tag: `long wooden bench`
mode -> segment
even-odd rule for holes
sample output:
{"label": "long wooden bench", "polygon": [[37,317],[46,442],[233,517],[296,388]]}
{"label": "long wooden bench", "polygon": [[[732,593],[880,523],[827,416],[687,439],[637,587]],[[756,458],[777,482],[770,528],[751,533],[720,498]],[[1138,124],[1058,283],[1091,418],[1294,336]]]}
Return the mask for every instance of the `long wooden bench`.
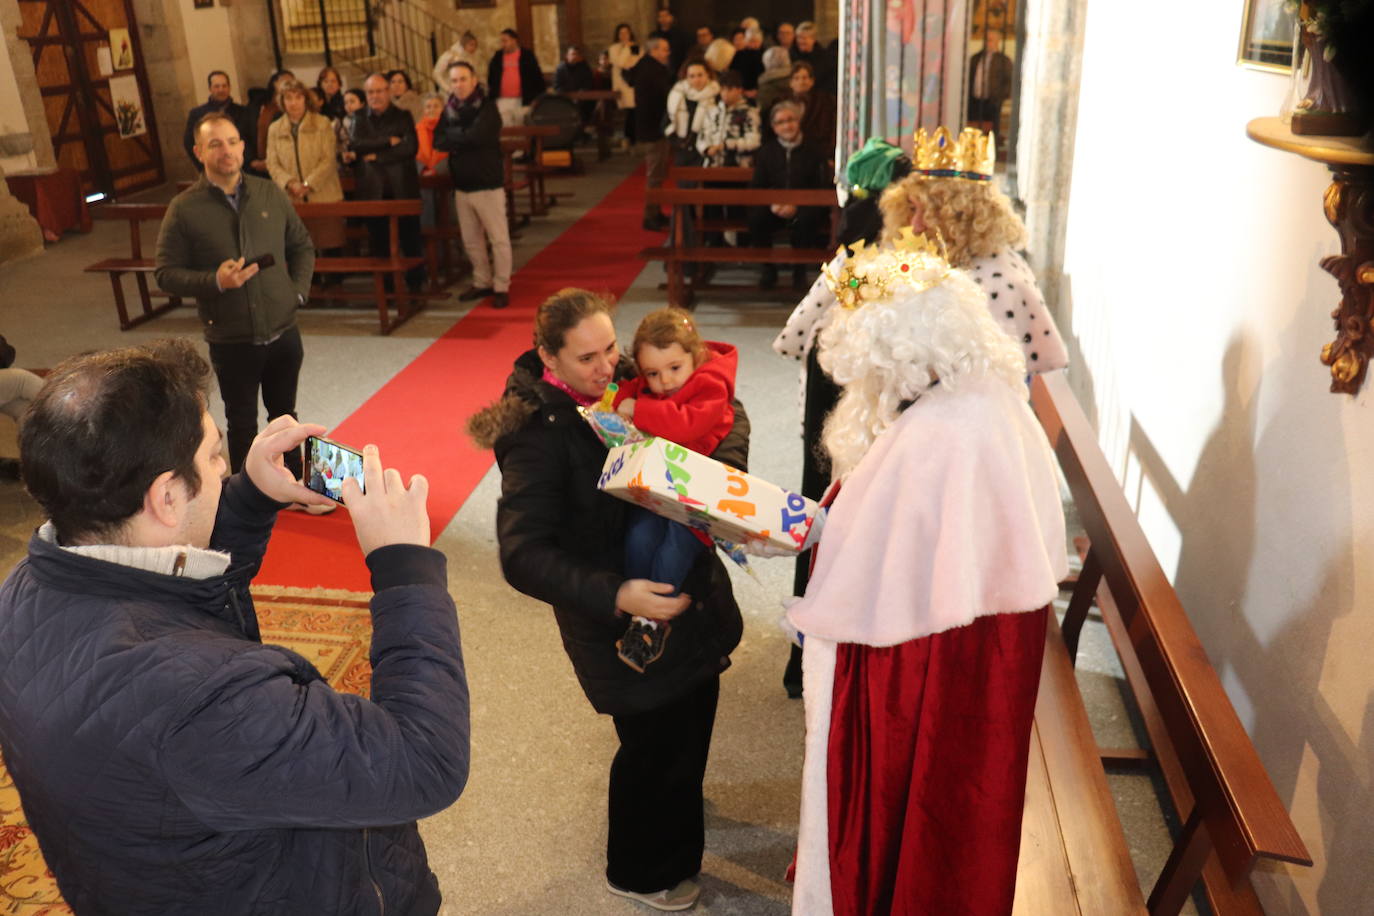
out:
{"label": "long wooden bench", "polygon": [[[128,330],[181,305],[181,297],[150,288],[148,279],[155,269],[155,261],[143,255],[141,223],[152,221],[160,222],[165,211],[165,205],[131,203],[127,204],[105,204],[94,208],[93,218],[104,220],[124,220],[128,222],[130,248],[128,258],[107,258],[86,267],[85,272],[105,272],[110,277],[121,331]],[[123,290],[123,276],[130,273],[134,277],[141,307],[141,314],[130,317]],[[153,297],[168,298],[167,302],[156,307],[152,303]]]}
{"label": "long wooden bench", "polygon": [[[757,294],[766,291],[759,286],[712,284],[708,276],[692,271],[690,278],[685,265],[718,264],[723,263],[817,265],[827,262],[834,256],[834,218],[838,205],[835,189],[683,188],[665,186],[646,190],[646,201],[652,205],[672,207],[673,216],[668,245],[641,249],[640,258],[665,262],[667,299],[671,305],[691,309],[697,292],[727,290]],[[776,204],[825,207],[832,211],[830,244],[823,248],[768,248],[687,246],[687,228],[695,208],[707,206],[767,206]]]}
{"label": "long wooden bench", "polygon": [[[684,166],[669,164],[664,185],[674,187],[710,187],[714,186],[747,187],[753,179],[754,169],[749,166]],[[695,208],[694,227],[703,233],[732,231],[740,232],[748,230],[747,219],[739,219],[726,216],[706,216],[704,205]]]}
{"label": "long wooden bench", "polygon": [[[1217,916],[1263,913],[1248,876],[1262,860],[1311,865],[1310,857],[1130,507],[1062,371],[1034,377],[1031,402],[1063,469],[1089,544],[1062,628],[1051,615],[1032,742],[1015,909],[1016,916],[1109,916],[1120,913],[1177,914],[1199,885]],[[1149,749],[1101,750],[1094,738],[1073,671],[1080,632],[1094,603],[1110,633],[1149,737]],[[1157,766],[1182,826],[1167,862],[1148,893],[1141,892],[1103,766]]]}
{"label": "long wooden bench", "polygon": [[[295,204],[295,209],[302,219],[337,218],[387,218],[391,257],[326,256],[315,259],[315,274],[370,275],[373,281],[373,288],[365,293],[352,293],[335,288],[324,290],[312,286],[311,297],[325,296],[331,299],[361,299],[377,303],[380,333],[387,334],[421,309],[425,300],[433,295],[411,293],[404,288],[404,273],[425,263],[425,258],[399,256],[399,220],[403,217],[420,215],[422,206],[420,199],[376,201],[349,201]],[[142,257],[139,228],[141,222],[163,219],[166,204],[109,204],[96,208],[95,218],[129,220],[131,225],[131,259],[105,259],[84,269],[90,272],[107,272],[111,275],[122,330],[127,330],[182,303],[174,296],[168,304],[155,309],[151,309],[146,277],[155,270],[155,260]],[[119,278],[124,273],[136,273],[145,313],[129,320]],[[397,311],[395,320],[389,315],[392,303]],[[389,280],[394,290],[387,290]]]}

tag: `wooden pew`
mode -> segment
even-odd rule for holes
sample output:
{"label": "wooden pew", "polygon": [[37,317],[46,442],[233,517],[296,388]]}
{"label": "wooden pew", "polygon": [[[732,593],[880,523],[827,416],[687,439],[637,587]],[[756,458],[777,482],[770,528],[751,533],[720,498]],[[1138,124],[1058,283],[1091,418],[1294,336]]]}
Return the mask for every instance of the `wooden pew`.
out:
{"label": "wooden pew", "polygon": [[[401,217],[419,217],[423,203],[419,199],[379,200],[295,204],[295,209],[302,219],[341,217],[346,218],[387,218],[390,257],[316,257],[315,274],[369,274],[373,281],[373,289],[359,298],[332,288],[326,293],[312,287],[312,295],[326,295],[330,298],[357,298],[374,299],[377,307],[380,333],[386,335],[421,309],[427,296],[404,291],[404,278],[406,272],[425,263],[424,257],[407,257],[400,254],[399,223]],[[394,320],[390,317],[390,306],[394,302],[397,316]],[[393,288],[389,293],[386,288],[389,277]]]}
{"label": "wooden pew", "polygon": [[[817,265],[828,262],[834,255],[834,215],[839,211],[835,189],[680,188],[664,186],[646,190],[646,200],[649,204],[666,205],[674,210],[668,245],[643,248],[640,253],[642,259],[664,261],[667,275],[666,287],[670,306],[691,308],[697,291],[731,289],[738,292],[760,293],[761,287],[744,285],[716,285],[701,277],[687,277],[686,264],[712,264],[723,263]],[[831,243],[823,248],[796,249],[788,247],[760,248],[687,246],[685,227],[691,217],[685,211],[698,207],[731,205],[750,206],[765,206],[773,204],[828,207],[831,211]]]}
{"label": "wooden pew", "polygon": [[[555,171],[542,164],[543,144],[545,139],[557,135],[561,129],[551,125],[517,125],[501,127],[502,148],[508,152],[506,158],[508,198],[508,207],[514,212],[514,190],[527,189],[529,196],[529,216],[541,216],[547,214],[549,208],[555,204],[557,196],[570,196],[570,192],[553,195],[548,192],[545,183],[546,176]],[[515,159],[516,153],[524,153],[522,160]],[[517,174],[523,175],[523,179],[517,178]]]}
{"label": "wooden pew", "polygon": [[[316,257],[315,274],[365,274],[373,277],[373,290],[361,295],[331,288],[325,295],[332,299],[363,298],[377,303],[380,333],[387,334],[422,308],[427,295],[410,293],[404,289],[404,272],[424,264],[425,258],[399,256],[399,218],[406,216],[418,216],[421,211],[421,200],[413,199],[384,201],[350,201],[296,204],[295,209],[303,219],[328,218],[387,218],[391,257]],[[166,204],[107,204],[96,208],[94,218],[129,220],[131,225],[131,257],[127,259],[106,259],[84,268],[89,272],[108,272],[111,276],[122,331],[164,313],[182,302],[178,297],[171,297],[169,304],[151,309],[146,277],[155,269],[155,260],[143,257],[138,223],[155,219],[160,222],[166,211]],[[129,319],[119,278],[124,273],[134,273],[138,281],[145,314]],[[389,307],[394,301],[398,317],[391,319]],[[392,277],[393,293],[386,290],[387,277]],[[322,292],[312,289],[312,297]]]}
{"label": "wooden pew", "polygon": [[[1221,916],[1263,913],[1248,876],[1262,860],[1310,865],[1311,859],[1144,534],[1062,372],[1034,376],[1031,401],[1068,481],[1089,545],[1061,630],[1051,616],[1034,732],[1015,913],[1019,915],[1149,913],[1153,916],[1176,915],[1200,883],[1213,912]],[[1102,750],[1095,743],[1071,668],[1083,624],[1094,601],[1108,627],[1151,741],[1148,752]],[[1103,765],[1157,766],[1183,826],[1163,871],[1145,896],[1140,890],[1104,776]]]}
{"label": "wooden pew", "polygon": [[[106,272],[111,282],[121,331],[128,330],[181,305],[181,297],[149,288],[148,278],[155,270],[155,260],[144,256],[141,235],[141,223],[152,221],[160,223],[166,205],[133,203],[121,204],[110,203],[94,207],[93,218],[104,220],[124,220],[128,222],[130,246],[128,258],[107,258],[86,267],[85,272]],[[142,313],[131,318],[128,311],[121,279],[126,274],[133,274],[138,292]],[[165,297],[169,301],[156,307],[152,305],[152,297]]]}
{"label": "wooden pew", "polygon": [[591,124],[595,129],[597,139],[598,161],[604,161],[610,158],[610,139],[614,130],[616,109],[619,93],[608,89],[581,90],[564,93],[567,98],[580,102],[596,102]]}
{"label": "wooden pew", "polygon": [[[754,169],[748,166],[726,166],[718,167],[669,165],[665,181],[667,185],[675,187],[691,187],[728,185],[734,187],[747,187],[753,179]],[[742,232],[748,229],[747,220],[730,218],[725,216],[707,217],[704,207],[696,207],[694,225],[701,232],[722,232],[729,231]]]}

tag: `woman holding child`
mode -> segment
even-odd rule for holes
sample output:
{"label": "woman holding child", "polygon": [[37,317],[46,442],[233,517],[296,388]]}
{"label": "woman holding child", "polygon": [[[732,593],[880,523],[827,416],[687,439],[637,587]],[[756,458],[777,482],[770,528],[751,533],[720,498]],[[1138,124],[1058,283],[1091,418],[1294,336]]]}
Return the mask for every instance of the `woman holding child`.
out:
{"label": "woman holding child", "polygon": [[[675,585],[625,576],[626,526],[631,506],[596,489],[607,450],[576,408],[598,403],[611,381],[634,375],[634,368],[621,356],[608,302],[587,291],[565,288],[543,304],[536,315],[535,348],[518,357],[501,399],[469,420],[468,430],[480,446],[494,448],[503,479],[496,523],[502,568],[507,581],[521,592],[552,605],[563,642],[584,693],[597,711],[612,716],[620,742],[610,773],[606,883],[611,892],[666,910],[686,909],[696,903],[704,843],[703,782],[719,690],[719,678],[742,634],[742,621],[724,567],[713,551],[701,550],[675,597]],[[633,617],[672,624],[661,654],[639,671],[620,658],[616,649]],[[746,467],[749,424],[741,405],[733,403],[734,421],[712,456],[740,469]]]}

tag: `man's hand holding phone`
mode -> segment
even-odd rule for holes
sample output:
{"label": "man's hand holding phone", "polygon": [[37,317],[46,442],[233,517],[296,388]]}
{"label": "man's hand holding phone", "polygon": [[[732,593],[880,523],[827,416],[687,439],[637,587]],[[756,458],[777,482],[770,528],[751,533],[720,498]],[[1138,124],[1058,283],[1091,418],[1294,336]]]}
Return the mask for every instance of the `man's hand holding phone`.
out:
{"label": "man's hand holding phone", "polygon": [[400,473],[394,469],[383,469],[377,447],[370,444],[363,448],[364,489],[351,477],[344,479],[342,487],[343,502],[350,512],[362,552],[366,556],[377,548],[394,544],[413,544],[430,547],[430,526],[427,511],[428,482],[423,475],[413,475],[407,488],[403,483]]}
{"label": "man's hand holding phone", "polygon": [[245,459],[243,470],[262,493],[272,499],[284,503],[300,502],[310,505],[332,505],[333,501],[305,487],[284,465],[283,454],[292,449],[299,449],[306,437],[323,435],[325,427],[315,424],[300,424],[293,417],[285,414],[274,419],[255,438]]}
{"label": "man's hand holding phone", "polygon": [[247,263],[244,258],[240,258],[227,260],[221,263],[216,272],[216,281],[220,291],[239,288],[259,272],[259,265],[255,263]]}

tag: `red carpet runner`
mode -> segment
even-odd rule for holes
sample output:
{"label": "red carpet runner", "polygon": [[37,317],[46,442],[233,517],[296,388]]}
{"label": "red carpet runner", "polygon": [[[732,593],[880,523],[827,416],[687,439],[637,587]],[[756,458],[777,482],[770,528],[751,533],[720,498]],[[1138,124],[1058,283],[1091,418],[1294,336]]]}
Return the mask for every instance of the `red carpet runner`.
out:
{"label": "red carpet runner", "polygon": [[[429,510],[432,536],[437,538],[491,465],[493,453],[476,449],[464,432],[467,417],[499,396],[514,358],[530,347],[536,307],[558,289],[572,285],[621,297],[644,267],[637,251],[661,240],[661,235],[642,231],[643,173],[639,169],[515,273],[510,306],[501,312],[481,305],[458,322],[328,435],[349,445],[378,444],[386,466],[398,468],[406,480],[413,473],[424,473],[430,484]],[[315,518],[294,512],[281,512],[257,584],[370,590],[370,581],[346,510]]]}

